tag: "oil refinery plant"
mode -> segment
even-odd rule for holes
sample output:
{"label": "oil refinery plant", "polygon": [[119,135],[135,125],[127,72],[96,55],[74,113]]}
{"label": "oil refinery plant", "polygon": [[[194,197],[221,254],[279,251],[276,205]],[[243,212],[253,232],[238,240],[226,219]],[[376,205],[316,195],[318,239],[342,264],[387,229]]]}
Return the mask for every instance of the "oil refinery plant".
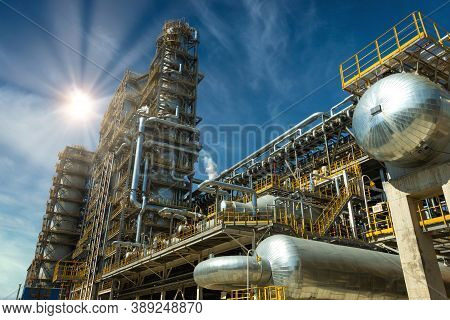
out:
{"label": "oil refinery plant", "polygon": [[328,299],[447,299],[450,295],[450,93],[450,60],[449,33],[419,12],[413,12],[339,66],[342,89],[349,95],[326,112],[316,112],[210,180],[202,181],[194,177],[194,166],[201,150],[199,124],[201,120],[197,113],[197,88],[204,76],[199,70],[199,32],[183,20],[166,21],[156,42],[156,53],[146,73],[127,72],[115,92],[101,123],[98,148],[92,153],[79,146],[66,147],[60,154],[33,260],[28,270],[25,287],[34,298],[50,298],[50,292],[56,291],[59,299],[228,299],[242,300]]}

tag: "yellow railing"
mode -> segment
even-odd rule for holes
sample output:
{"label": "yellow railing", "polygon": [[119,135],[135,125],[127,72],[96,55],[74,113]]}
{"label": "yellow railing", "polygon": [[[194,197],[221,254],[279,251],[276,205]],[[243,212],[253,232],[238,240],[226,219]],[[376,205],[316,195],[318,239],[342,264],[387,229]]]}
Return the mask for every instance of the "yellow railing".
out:
{"label": "yellow railing", "polygon": [[239,212],[229,211],[221,212],[217,214],[213,213],[207,218],[199,222],[185,226],[182,231],[171,235],[159,235],[153,245],[143,249],[137,249],[120,260],[115,263],[106,265],[103,269],[102,273],[104,274],[125,266],[146,256],[151,255],[168,248],[180,242],[218,226],[229,225],[246,225],[251,226],[266,225],[274,223],[289,225],[295,232],[299,231],[296,219],[290,211],[281,210],[269,211],[265,212],[261,211],[254,215],[250,212]]}
{"label": "yellow railing", "polygon": [[61,261],[61,260],[56,263],[54,270],[53,277],[53,282],[59,281],[63,282],[68,281],[81,281],[84,277],[86,270],[84,262],[74,261]]}
{"label": "yellow railing", "polygon": [[345,61],[340,66],[340,72],[342,87],[345,90],[349,85],[362,78],[373,70],[409,47],[420,39],[427,37],[441,44],[446,41],[449,41],[449,33],[445,30],[437,26],[435,22],[430,19],[424,19],[420,12],[413,12],[354,55]]}
{"label": "yellow railing", "polygon": [[261,193],[267,190],[274,188],[290,191],[292,189],[288,182],[279,176],[271,174],[270,174],[255,182],[254,186],[253,184],[253,188],[256,192],[257,193]]}
{"label": "yellow railing", "polygon": [[[419,219],[419,224],[426,232],[428,227],[437,225],[450,226],[450,214],[442,195],[441,196],[433,198],[421,200],[417,202],[417,212]],[[383,202],[369,208],[369,220],[370,218],[368,229],[365,233],[366,238],[374,241],[384,236],[395,235],[395,234],[390,211],[388,203]],[[429,201],[427,206],[423,205],[425,201]]]}
{"label": "yellow railing", "polygon": [[105,252],[105,256],[107,257],[113,255],[116,251],[116,247],[111,245],[107,247],[106,246]]}
{"label": "yellow railing", "polygon": [[376,237],[384,235],[389,235],[393,234],[393,227],[388,202],[382,202],[374,206],[369,209],[369,217],[370,221],[369,222],[368,229],[365,233],[366,238],[373,240],[375,240]]}
{"label": "yellow railing", "polygon": [[320,235],[324,235],[330,227],[334,220],[337,214],[340,213],[344,206],[352,197],[360,194],[359,179],[355,179],[350,181],[347,187],[343,186],[340,190],[340,194],[336,196],[324,210],[314,223],[314,232]]}
{"label": "yellow railing", "polygon": [[267,286],[265,287],[252,287],[254,288],[235,290],[231,291],[230,300],[286,300],[285,287],[281,286]]}

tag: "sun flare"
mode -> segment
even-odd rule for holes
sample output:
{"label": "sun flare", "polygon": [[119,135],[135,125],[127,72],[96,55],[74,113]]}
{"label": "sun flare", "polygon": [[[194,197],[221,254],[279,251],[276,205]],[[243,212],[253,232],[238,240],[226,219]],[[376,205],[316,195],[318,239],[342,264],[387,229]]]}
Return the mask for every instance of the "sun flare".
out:
{"label": "sun flare", "polygon": [[87,93],[80,90],[75,90],[71,92],[68,98],[67,108],[67,112],[70,117],[77,120],[85,120],[89,118],[92,114],[93,110],[93,101],[91,97]]}

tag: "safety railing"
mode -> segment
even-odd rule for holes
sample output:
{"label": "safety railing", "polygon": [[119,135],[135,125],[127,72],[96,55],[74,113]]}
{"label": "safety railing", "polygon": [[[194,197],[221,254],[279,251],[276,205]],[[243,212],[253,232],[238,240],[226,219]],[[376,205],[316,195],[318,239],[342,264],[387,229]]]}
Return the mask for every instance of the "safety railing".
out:
{"label": "safety railing", "polygon": [[108,257],[116,253],[116,247],[111,245],[110,245],[106,247],[105,252],[105,257]]}
{"label": "safety railing", "polygon": [[406,49],[419,40],[428,37],[438,43],[442,44],[449,41],[449,33],[430,19],[424,19],[420,12],[413,12],[354,55],[345,61],[340,66],[340,72],[342,88],[345,89],[350,85],[372,71],[376,68]]}
{"label": "safety railing", "polygon": [[324,235],[334,221],[337,214],[339,214],[345,205],[352,197],[360,194],[359,179],[353,179],[349,181],[348,186],[343,186],[340,190],[339,195],[335,196],[333,199],[314,223],[314,232],[320,235]]}
{"label": "safety railing", "polygon": [[61,159],[65,159],[74,160],[76,161],[88,163],[92,161],[92,153],[87,151],[83,151],[83,153],[82,153],[66,150],[63,151],[58,153],[58,158]]}
{"label": "safety railing", "polygon": [[142,249],[135,249],[131,254],[130,252],[123,258],[117,262],[105,266],[102,272],[104,274],[125,266],[144,257],[157,253],[187,239],[203,233],[218,226],[231,225],[243,225],[252,226],[269,225],[273,223],[288,225],[297,233],[299,229],[296,219],[292,213],[284,210],[259,211],[255,214],[247,212],[226,211],[212,214],[207,218],[199,222],[183,226],[180,231],[172,235],[159,235],[153,239],[153,243],[147,247]]}
{"label": "safety railing", "polygon": [[[417,201],[417,213],[419,220],[419,224],[425,233],[430,228],[438,226],[445,227],[450,227],[450,213],[447,204],[443,195],[438,196]],[[391,236],[395,234],[390,211],[388,203],[382,202],[369,208],[369,218],[368,229],[365,233],[366,238],[372,241],[379,240],[386,236]]]}
{"label": "safety railing", "polygon": [[229,300],[286,300],[285,287],[283,286],[267,286],[265,287],[254,287],[246,289],[232,290],[230,296]]}
{"label": "safety railing", "polygon": [[53,282],[80,281],[84,278],[86,270],[85,263],[77,261],[63,261],[59,260],[55,265],[53,276]]}
{"label": "safety railing", "polygon": [[375,240],[379,237],[385,235],[392,235],[394,232],[392,221],[389,208],[389,204],[386,202],[381,202],[376,205],[369,208],[369,213],[368,217],[370,220],[368,226],[368,231],[365,232],[365,237],[371,240]]}
{"label": "safety railing", "polygon": [[279,176],[272,174],[270,174],[255,182],[254,186],[253,184],[253,188],[256,192],[257,193],[261,193],[268,190],[273,188],[282,189],[289,191],[291,190],[291,188],[288,183]]}

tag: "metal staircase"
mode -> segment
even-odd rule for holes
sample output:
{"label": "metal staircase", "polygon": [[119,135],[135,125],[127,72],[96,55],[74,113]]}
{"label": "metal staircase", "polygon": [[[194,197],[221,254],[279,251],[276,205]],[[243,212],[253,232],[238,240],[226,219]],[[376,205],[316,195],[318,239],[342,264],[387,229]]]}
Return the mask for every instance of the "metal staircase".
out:
{"label": "metal staircase", "polygon": [[95,216],[89,255],[86,264],[87,267],[86,272],[86,279],[83,285],[81,295],[81,299],[92,299],[93,288],[96,274],[96,270],[103,232],[104,219],[108,201],[110,180],[112,172],[114,157],[113,153],[110,153],[105,156],[104,167],[101,174],[99,189],[97,190],[98,194],[94,196],[96,197],[95,211]]}
{"label": "metal staircase", "polygon": [[347,204],[352,198],[360,196],[360,192],[359,179],[355,178],[349,181],[348,186],[343,186],[340,190],[339,194],[334,197],[327,207],[325,207],[321,215],[315,220],[313,228],[315,233],[320,236],[324,236],[335,220],[336,217],[340,214]]}

